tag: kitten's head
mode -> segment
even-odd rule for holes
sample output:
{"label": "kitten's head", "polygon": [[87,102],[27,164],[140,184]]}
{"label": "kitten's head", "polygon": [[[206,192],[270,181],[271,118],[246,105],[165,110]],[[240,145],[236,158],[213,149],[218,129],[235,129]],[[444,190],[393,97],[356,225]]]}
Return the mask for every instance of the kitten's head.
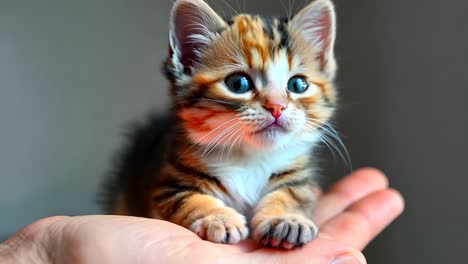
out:
{"label": "kitten's head", "polygon": [[308,144],[318,141],[317,128],[332,117],[336,98],[333,82],[336,66],[333,51],[335,36],[335,15],[333,6],[330,0],[316,0],[307,6],[291,19],[274,18],[242,14],[225,21],[202,0],[178,0],[173,7],[170,24],[170,55],[165,66],[167,76],[171,82],[174,107],[185,131],[193,142],[211,147],[234,147],[264,149],[273,149],[293,143]]}

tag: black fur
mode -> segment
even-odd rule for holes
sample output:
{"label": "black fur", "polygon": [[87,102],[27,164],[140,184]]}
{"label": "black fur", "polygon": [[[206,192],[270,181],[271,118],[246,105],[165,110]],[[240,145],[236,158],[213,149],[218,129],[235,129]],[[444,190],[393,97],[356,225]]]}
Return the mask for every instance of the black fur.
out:
{"label": "black fur", "polygon": [[209,182],[211,182],[215,184],[220,185],[221,183],[218,178],[214,177],[203,172],[197,170],[193,168],[188,167],[182,164],[178,161],[178,158],[173,156],[170,160],[169,158],[169,163],[180,172],[184,174],[203,179]]}
{"label": "black fur", "polygon": [[167,149],[173,141],[171,130],[175,131],[174,118],[168,114],[151,114],[144,122],[132,124],[127,137],[128,143],[115,158],[114,167],[111,169],[110,174],[105,180],[102,190],[98,195],[98,201],[107,213],[112,213],[118,194],[124,192],[127,194],[126,201],[132,210],[130,214],[138,216],[146,215],[147,205],[141,203],[141,201],[146,201],[150,202],[150,191],[153,187],[150,180],[158,170],[160,166],[166,158],[165,153],[169,153]]}
{"label": "black fur", "polygon": [[281,35],[280,48],[285,48],[289,51],[290,51],[291,45],[291,41],[287,27],[288,21],[288,19],[284,18],[283,19],[279,19],[278,28],[277,28]]}

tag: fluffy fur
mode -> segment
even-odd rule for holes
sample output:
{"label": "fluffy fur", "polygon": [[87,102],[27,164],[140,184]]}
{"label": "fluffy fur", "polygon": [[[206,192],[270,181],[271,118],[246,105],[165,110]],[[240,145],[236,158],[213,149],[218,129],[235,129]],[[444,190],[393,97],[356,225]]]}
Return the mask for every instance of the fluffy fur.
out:
{"label": "fluffy fur", "polygon": [[[107,202],[114,213],[164,219],[187,227],[203,238],[218,243],[236,243],[250,235],[262,245],[286,248],[299,246],[315,238],[319,230],[310,218],[315,202],[315,165],[311,150],[324,136],[329,119],[333,116],[336,102],[336,91],[333,84],[336,67],[333,52],[335,36],[335,16],[332,3],[328,0],[315,0],[291,19],[242,14],[226,20],[222,19],[203,0],[177,0],[172,8],[170,26],[170,50],[164,69],[170,84],[173,106],[169,114],[153,117],[136,127],[108,186]],[[308,83],[308,89],[300,92],[291,89],[291,80],[296,77]],[[228,80],[232,75],[243,76],[242,82],[235,83],[234,89],[249,87],[245,92],[235,92]]]}

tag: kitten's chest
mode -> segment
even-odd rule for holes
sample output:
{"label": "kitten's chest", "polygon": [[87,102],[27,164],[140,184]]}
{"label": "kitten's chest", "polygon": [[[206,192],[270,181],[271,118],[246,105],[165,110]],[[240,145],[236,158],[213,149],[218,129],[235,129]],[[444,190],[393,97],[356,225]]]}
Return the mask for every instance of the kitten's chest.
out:
{"label": "kitten's chest", "polygon": [[274,173],[288,170],[296,156],[291,153],[288,155],[278,153],[277,155],[257,155],[248,159],[240,160],[228,160],[220,162],[213,162],[208,166],[211,174],[217,177],[226,189],[228,193],[227,197],[221,193],[217,194],[218,198],[222,199],[227,205],[232,207],[244,215],[249,216],[252,210],[267,191],[270,176]]}
{"label": "kitten's chest", "polygon": [[228,192],[228,197],[221,197],[229,206],[233,207],[240,212],[246,213],[255,207],[258,201],[266,190],[270,176],[273,172],[273,169],[265,168],[258,166],[246,166],[244,167],[232,165],[221,169],[218,169],[216,175],[221,175],[217,177],[221,182]]}

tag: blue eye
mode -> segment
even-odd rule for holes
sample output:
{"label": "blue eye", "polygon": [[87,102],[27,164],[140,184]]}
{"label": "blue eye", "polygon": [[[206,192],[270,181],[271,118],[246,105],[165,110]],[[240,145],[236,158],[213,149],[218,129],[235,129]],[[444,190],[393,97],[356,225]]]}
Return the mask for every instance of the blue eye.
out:
{"label": "blue eye", "polygon": [[254,86],[249,76],[245,74],[240,73],[237,73],[230,75],[225,79],[225,83],[230,91],[231,91],[238,94],[242,94],[247,92],[251,90],[253,90],[253,86]]}
{"label": "blue eye", "polygon": [[306,91],[308,89],[309,85],[309,84],[305,78],[306,77],[298,76],[294,76],[296,77],[292,77],[288,82],[288,90],[294,93],[302,93]]}

